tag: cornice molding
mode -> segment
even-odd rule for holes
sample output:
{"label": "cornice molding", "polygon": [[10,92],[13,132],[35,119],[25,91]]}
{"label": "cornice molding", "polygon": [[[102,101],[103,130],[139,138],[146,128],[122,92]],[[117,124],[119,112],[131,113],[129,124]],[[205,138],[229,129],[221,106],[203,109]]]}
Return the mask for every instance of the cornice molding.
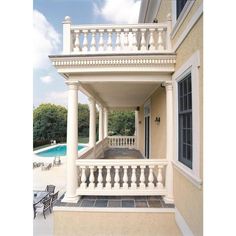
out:
{"label": "cornice molding", "polygon": [[104,71],[112,71],[114,68],[114,71],[124,71],[128,70],[135,71],[165,71],[170,72],[174,71],[174,66],[176,62],[176,56],[172,54],[170,55],[135,55],[129,56],[125,55],[113,56],[96,56],[90,57],[92,56],[83,57],[71,55],[72,56],[50,56],[53,65],[58,69],[68,69],[68,73],[71,68],[71,72],[79,72]]}

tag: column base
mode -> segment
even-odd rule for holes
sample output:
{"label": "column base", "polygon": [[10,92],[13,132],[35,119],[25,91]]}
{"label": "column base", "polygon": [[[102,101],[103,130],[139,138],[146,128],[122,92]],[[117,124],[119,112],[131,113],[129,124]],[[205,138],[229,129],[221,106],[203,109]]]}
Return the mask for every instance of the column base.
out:
{"label": "column base", "polygon": [[164,202],[167,204],[174,204],[174,200],[173,197],[166,196],[164,197],[163,198]]}
{"label": "column base", "polygon": [[76,203],[80,200],[81,196],[72,196],[74,197],[68,196],[65,194],[64,198],[60,201],[62,202],[71,203]]}

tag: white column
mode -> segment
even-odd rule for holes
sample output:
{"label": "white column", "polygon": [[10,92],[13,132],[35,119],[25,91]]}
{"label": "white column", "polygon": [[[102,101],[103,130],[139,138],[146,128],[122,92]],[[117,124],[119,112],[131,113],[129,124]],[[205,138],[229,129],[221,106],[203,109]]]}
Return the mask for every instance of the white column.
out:
{"label": "white column", "polygon": [[104,137],[105,139],[108,135],[108,113],[107,108],[104,108]]}
{"label": "white column", "polygon": [[77,179],[77,173],[76,160],[78,156],[78,83],[72,83],[68,82],[68,105],[67,126],[67,172],[66,193],[63,202],[77,202],[79,198],[76,194],[77,184],[78,180]]}
{"label": "white column", "polygon": [[136,149],[139,149],[139,111],[137,110],[135,110],[135,129],[136,143]]}
{"label": "white column", "polygon": [[104,133],[103,123],[104,125],[103,118],[103,108],[100,104],[99,107],[99,141],[103,140],[104,135],[103,131]]}
{"label": "white column", "polygon": [[89,145],[90,147],[94,147],[96,144],[96,109],[95,102],[93,98],[89,98],[89,106],[90,114],[89,118],[90,116],[89,127]]}
{"label": "white column", "polygon": [[174,202],[173,195],[173,169],[172,165],[173,155],[173,106],[172,83],[170,82],[171,83],[166,83],[166,157],[168,161],[168,164],[166,168],[166,182],[167,194],[164,198],[165,203],[172,203]]}
{"label": "white column", "polygon": [[63,25],[63,54],[70,54],[71,50],[71,20],[69,16],[66,16],[63,22],[62,21]]}

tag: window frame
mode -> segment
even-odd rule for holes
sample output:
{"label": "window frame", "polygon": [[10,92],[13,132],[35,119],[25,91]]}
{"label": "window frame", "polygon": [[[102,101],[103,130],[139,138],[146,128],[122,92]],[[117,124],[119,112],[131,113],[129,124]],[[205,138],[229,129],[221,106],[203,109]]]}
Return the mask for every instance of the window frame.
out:
{"label": "window frame", "polygon": [[[179,105],[180,105],[181,96],[179,92],[180,90],[180,83],[184,83],[184,80],[190,80],[191,85],[192,83],[192,77],[191,72],[184,77],[182,77],[182,79],[178,81],[177,87],[178,97],[178,126],[181,126],[180,125],[180,116],[183,116],[185,120],[186,116],[191,115],[191,125],[190,123],[191,129],[191,138],[192,136],[192,85],[191,87],[191,91],[189,92],[187,87],[187,96],[190,92],[191,94],[191,108],[189,109],[181,109]],[[183,142],[182,138],[180,142],[180,132],[181,134],[180,127],[179,127],[178,132],[178,160],[185,165],[191,169],[192,169],[193,163],[193,161],[192,156],[193,158],[192,151],[193,147],[193,143],[191,140],[191,144],[187,144],[187,146],[191,145],[191,160],[188,160],[188,158],[183,158],[182,154],[180,150],[180,147],[184,145],[184,141],[181,146],[180,143],[182,140]],[[187,129],[189,129],[189,127],[184,127],[182,128],[186,130]],[[187,99],[187,108],[188,106],[188,97]],[[185,95],[186,97],[186,94]],[[192,138],[191,139],[192,141]]]}
{"label": "window frame", "polygon": [[172,30],[171,35],[170,33],[172,39],[173,39],[177,32],[180,27],[187,16],[192,7],[195,2],[195,0],[187,0],[187,1],[178,18],[177,17],[177,3],[176,1],[172,1]]}
{"label": "window frame", "polygon": [[[174,101],[175,101],[174,108],[174,158],[173,163],[175,168],[199,188],[201,187],[202,181],[200,177],[200,123],[199,92],[199,75],[200,57],[200,53],[198,49],[172,76],[173,83]],[[178,82],[180,81],[190,73],[191,73],[192,83],[192,169],[180,162],[178,158],[179,149],[178,144],[179,139],[178,134],[179,125],[178,124],[178,108],[179,110],[178,103]]]}

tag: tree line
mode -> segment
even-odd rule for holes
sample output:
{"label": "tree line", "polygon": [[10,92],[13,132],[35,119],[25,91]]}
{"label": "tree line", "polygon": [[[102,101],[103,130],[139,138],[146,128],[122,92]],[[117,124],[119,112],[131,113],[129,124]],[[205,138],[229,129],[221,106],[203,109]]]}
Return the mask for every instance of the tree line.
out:
{"label": "tree line", "polygon": [[[33,114],[33,146],[36,147],[44,145],[49,144],[51,140],[56,140],[57,143],[62,142],[66,142],[67,122],[67,109],[63,106],[47,103],[40,105],[34,109]],[[134,112],[128,111],[124,112],[118,111],[112,111],[108,113],[108,129],[109,135],[133,135],[135,128],[134,116]],[[87,104],[78,104],[78,133],[79,137],[89,137],[89,108]],[[96,114],[96,128],[97,140],[98,138],[98,111]]]}

